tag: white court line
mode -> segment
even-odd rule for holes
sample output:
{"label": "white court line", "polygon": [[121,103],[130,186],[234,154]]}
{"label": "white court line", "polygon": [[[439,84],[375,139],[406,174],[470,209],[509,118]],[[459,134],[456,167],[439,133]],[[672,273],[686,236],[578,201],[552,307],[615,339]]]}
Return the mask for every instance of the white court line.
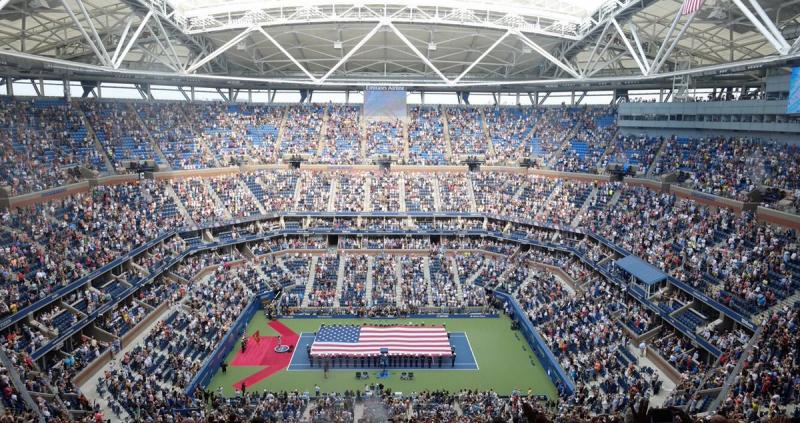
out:
{"label": "white court line", "polygon": [[475,370],[480,370],[480,367],[477,361],[477,359],[475,355],[474,356],[474,351],[472,347],[466,332],[460,332],[461,335],[466,339],[472,359],[475,364],[476,368]]}
{"label": "white court line", "polygon": [[[298,348],[294,348],[291,355],[289,364],[287,367],[287,372],[292,363],[295,353],[297,352]],[[298,345],[301,338],[302,339],[303,334],[302,332],[300,336],[298,339]]]}

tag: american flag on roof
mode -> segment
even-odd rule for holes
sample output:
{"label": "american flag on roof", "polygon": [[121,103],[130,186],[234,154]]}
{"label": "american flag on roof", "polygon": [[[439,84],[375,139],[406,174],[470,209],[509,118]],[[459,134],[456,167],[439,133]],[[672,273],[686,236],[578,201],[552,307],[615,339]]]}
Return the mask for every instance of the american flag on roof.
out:
{"label": "american flag on roof", "polygon": [[693,13],[699,10],[704,4],[704,0],[684,0],[683,4],[681,8],[681,15],[688,15]]}
{"label": "american flag on roof", "polygon": [[369,356],[380,355],[380,349],[388,348],[389,355],[448,356],[453,355],[445,326],[351,326],[325,326],[318,331],[314,341],[311,346],[311,355],[316,357],[333,355],[344,356]]}

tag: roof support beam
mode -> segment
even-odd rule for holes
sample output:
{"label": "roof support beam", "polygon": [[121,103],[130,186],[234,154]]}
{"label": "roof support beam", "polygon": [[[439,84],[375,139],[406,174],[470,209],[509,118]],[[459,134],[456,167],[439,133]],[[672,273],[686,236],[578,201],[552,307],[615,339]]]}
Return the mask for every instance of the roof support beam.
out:
{"label": "roof support beam", "polygon": [[[697,13],[697,10],[689,15],[688,19],[675,37],[670,45],[658,61],[654,61],[654,65],[650,69],[649,74],[657,74],[661,67],[664,63],[678,43],[685,32],[691,24],[693,20]],[[665,44],[671,41],[666,37],[664,41]],[[680,9],[676,12],[680,17]]]}
{"label": "roof support beam", "polygon": [[122,50],[123,46],[129,31],[132,25],[132,21],[130,18],[127,22],[125,27],[119,40],[116,48],[113,54],[111,60],[111,64],[116,63],[119,54]]}
{"label": "roof support beam", "polygon": [[606,41],[604,46],[600,53],[596,55],[594,62],[587,62],[586,66],[584,70],[584,75],[589,77],[595,74],[605,67],[598,69],[597,67],[600,61],[605,55],[608,50],[611,46],[613,41],[618,35],[612,32],[610,38]]}
{"label": "roof support beam", "polygon": [[1,10],[8,4],[10,0],[0,0],[0,10]]}
{"label": "roof support beam", "polygon": [[555,57],[546,50],[531,40],[525,35],[518,31],[513,32],[529,47],[560,68],[568,73],[575,78],[579,79],[583,77],[571,67]]}
{"label": "roof support beam", "polygon": [[400,32],[390,21],[387,21],[386,25],[388,25],[392,30],[413,52],[429,67],[448,85],[452,85],[454,83],[448,79],[429,59],[416,48],[405,35]]}
{"label": "roof support beam", "polygon": [[669,42],[674,31],[682,15],[679,10],[675,12],[675,16],[655,56],[650,67],[651,71],[647,74],[653,73],[653,68],[658,62],[666,46]]}
{"label": "roof support beam", "polygon": [[130,50],[131,49],[149,20],[153,15],[153,10],[151,9],[143,18],[136,30],[122,51],[122,53],[117,56],[116,60],[113,64],[114,69],[118,69]]}
{"label": "roof support beam", "polygon": [[453,80],[453,83],[457,83],[467,74],[479,63],[501,43],[506,38],[511,34],[511,31],[507,31],[487,49],[474,61],[459,75]]}
{"label": "roof support beam", "polygon": [[591,77],[597,73],[605,69],[609,66],[615,63],[625,56],[625,52],[621,52],[602,63],[598,63],[596,67],[586,76]]}
{"label": "roof support beam", "polygon": [[279,43],[269,34],[260,26],[257,30],[263,35],[277,48],[297,67],[305,74],[306,74],[311,81],[316,81],[316,78],[296,59]]}
{"label": "roof support beam", "polygon": [[105,58],[107,63],[107,64],[111,65],[111,60],[105,47],[98,33],[91,16],[88,12],[82,0],[76,0],[76,4],[77,3],[83,15],[87,21],[92,34],[99,49]]}
{"label": "roof support beam", "polygon": [[237,44],[249,35],[253,31],[257,29],[254,27],[249,27],[215,50],[199,60],[186,69],[186,73],[192,73],[221,54]]}
{"label": "roof support beam", "polygon": [[732,0],[742,12],[751,22],[756,28],[770,43],[781,55],[787,55],[790,49],[789,45],[775,25],[763,9],[756,0],[749,0],[751,4],[759,16],[757,18],[741,0]]}
{"label": "roof support beam", "polygon": [[177,86],[179,92],[180,92],[187,102],[191,102],[191,98],[190,97],[186,92],[182,86]]}
{"label": "roof support beam", "polygon": [[647,56],[644,50],[644,48],[639,36],[637,29],[635,25],[632,21],[628,21],[628,28],[632,35],[643,64],[649,70],[650,65],[648,62]]}
{"label": "roof support beam", "polygon": [[[183,70],[185,67],[176,51],[176,50],[172,41],[170,38],[169,34],[165,29],[160,19],[157,16],[155,20],[160,31],[163,35],[173,57],[176,65],[179,69]],[[159,38],[158,34],[153,34],[157,41]]]}
{"label": "roof support beam", "polygon": [[642,62],[643,59],[639,57],[639,53],[634,49],[621,27],[614,17],[611,21],[631,56],[641,71],[642,75],[646,75],[649,70],[647,66]]}
{"label": "roof support beam", "polygon": [[379,29],[385,25],[384,21],[381,21],[368,33],[346,54],[330,69],[318,80],[315,82],[322,83],[326,80],[341,66],[346,62],[377,33]]}
{"label": "roof support beam", "polygon": [[80,21],[71,9],[65,0],[61,0],[62,5],[69,15],[75,24],[75,25],[86,41],[88,45],[103,65],[111,66],[110,59],[107,54],[103,54],[95,43],[92,38],[86,31]]}
{"label": "roof support beam", "polygon": [[[611,23],[607,22],[592,49],[589,56],[580,73],[584,76],[593,60],[598,48],[606,34],[606,33],[611,25]],[[608,43],[604,46],[607,47]]]}
{"label": "roof support beam", "polygon": [[800,47],[800,37],[798,37],[793,43],[791,46],[790,51],[790,53],[796,53]]}

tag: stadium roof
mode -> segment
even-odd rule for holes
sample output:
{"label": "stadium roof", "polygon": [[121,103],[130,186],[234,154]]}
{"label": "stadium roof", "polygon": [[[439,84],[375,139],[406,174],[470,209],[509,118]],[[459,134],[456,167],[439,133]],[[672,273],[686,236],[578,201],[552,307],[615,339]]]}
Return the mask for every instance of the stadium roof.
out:
{"label": "stadium roof", "polygon": [[676,75],[692,75],[695,81],[726,74],[743,84],[757,81],[765,67],[784,66],[799,57],[800,1],[764,0],[706,0],[701,10],[684,16],[679,0],[462,0],[362,1],[326,0],[244,0],[229,2],[201,0],[0,0],[0,76],[86,80],[116,80],[193,85],[288,87],[362,87],[366,85],[396,85],[434,89],[513,90],[632,86],[659,83],[668,85]]}

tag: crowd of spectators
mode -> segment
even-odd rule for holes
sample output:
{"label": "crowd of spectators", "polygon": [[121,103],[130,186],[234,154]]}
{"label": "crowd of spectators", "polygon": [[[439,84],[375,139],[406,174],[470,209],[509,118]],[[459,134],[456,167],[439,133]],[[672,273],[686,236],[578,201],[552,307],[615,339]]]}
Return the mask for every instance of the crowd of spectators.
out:
{"label": "crowd of spectators", "polygon": [[0,103],[0,157],[2,161],[0,168],[0,181],[9,188],[12,195],[35,191],[77,181],[81,176],[79,166],[99,171],[106,170],[105,162],[95,147],[81,116],[81,112],[63,99],[43,100],[17,100],[3,99]]}
{"label": "crowd of spectators", "polygon": [[488,143],[486,134],[484,132],[483,119],[480,110],[473,108],[457,108],[451,107],[446,109],[446,117],[448,128],[450,142],[452,146],[453,153],[456,157],[486,155],[488,151]]}
{"label": "crowd of spectators", "polygon": [[[194,223],[206,224],[260,213],[259,200],[274,210],[292,210],[299,182],[298,210],[344,210],[347,204],[370,205],[375,211],[400,211],[403,204],[437,208],[447,211],[478,211],[565,226],[579,216],[583,226],[736,310],[748,314],[762,312],[794,294],[799,286],[796,232],[759,222],[753,215],[715,209],[646,188],[613,183],[579,182],[508,173],[438,173],[434,182],[416,174],[374,173],[367,183],[356,174],[288,171],[260,171],[244,176],[236,175],[155,182],[148,180],[111,186],[100,185],[87,192],[2,214],[5,256],[1,259],[4,315],[11,313],[170,229],[186,227],[188,220],[173,201],[176,197]],[[339,256],[318,260],[313,289],[298,296],[312,306],[327,307],[369,304],[376,306],[480,306],[486,303],[484,287],[505,287],[533,300],[524,305],[565,368],[585,383],[598,383],[606,398],[589,406],[595,412],[614,412],[625,406],[620,391],[635,386],[639,393],[654,389],[654,381],[644,369],[632,368],[617,355],[627,339],[610,316],[620,311],[623,323],[638,334],[652,329],[653,315],[623,299],[621,294],[577,262],[561,257],[540,257],[531,249],[524,256],[542,263],[560,266],[587,291],[571,297],[554,284],[495,257],[477,253],[449,255],[433,250],[428,258],[379,254],[373,258],[371,295],[367,295],[367,262],[343,265],[355,272],[336,302]],[[664,332],[652,346],[679,372],[699,375],[711,370],[687,338],[676,331]],[[110,346],[88,338],[72,351],[66,362],[57,362],[55,382],[62,384]],[[132,303],[105,316],[98,326],[117,336],[138,322],[149,308],[141,304]],[[516,254],[516,243],[463,238],[443,238],[444,250],[483,250],[508,256]],[[738,331],[710,331],[706,327],[697,333],[722,351],[736,350],[748,340]],[[14,352],[33,352],[51,338],[27,324],[8,347]],[[238,253],[222,252],[191,259],[174,272],[190,280],[200,268],[217,265]],[[112,297],[119,284],[109,284],[92,288],[67,303],[83,301],[88,311]],[[613,253],[594,242],[578,246],[586,257],[611,269]],[[171,253],[185,248],[183,243],[160,248],[134,262],[149,271]],[[388,237],[371,248],[432,248],[428,244]],[[51,309],[35,317],[49,333],[58,331],[51,323],[62,310]],[[363,219],[364,227],[402,227],[402,219]],[[255,249],[260,252],[297,247],[297,241],[284,240]],[[219,279],[203,293],[209,304],[218,304]],[[796,312],[784,308],[772,319],[795,322]],[[554,241],[555,232],[525,233],[529,237]],[[506,232],[506,226],[491,222],[478,222],[495,231]],[[142,275],[133,271],[123,276],[123,287]],[[235,277],[258,279],[256,270],[249,269]],[[777,393],[781,400],[796,396],[792,388]],[[770,382],[786,385],[786,378],[769,374]],[[324,240],[316,239],[304,244],[325,249]],[[219,309],[198,305],[200,312],[221,313]],[[263,189],[260,197],[245,176]],[[761,406],[775,400],[769,386],[770,402],[762,395]],[[472,225],[451,220],[438,225]],[[775,371],[791,374],[794,364]],[[17,339],[27,341],[26,347],[17,347]],[[239,293],[254,289],[245,283]],[[768,356],[764,366],[776,366]],[[153,307],[159,295],[145,304]],[[764,373],[750,379],[764,380]],[[572,319],[552,316],[583,316]],[[752,392],[745,381],[743,391]],[[275,192],[278,200],[264,192]]]}
{"label": "crowd of spectators", "polygon": [[367,123],[366,130],[366,157],[369,158],[393,156],[396,158],[404,158],[405,154],[404,125],[402,121],[396,120],[371,120]]}
{"label": "crowd of spectators", "polygon": [[721,137],[693,138],[617,134],[615,109],[596,106],[521,106],[467,107],[410,106],[408,121],[387,119],[362,122],[362,107],[357,105],[307,104],[289,106],[215,103],[136,102],[48,99],[4,99],[0,104],[0,141],[5,155],[0,175],[13,196],[78,181],[91,175],[85,170],[129,172],[129,163],[147,160],[175,169],[197,169],[218,166],[235,166],[249,163],[270,164],[288,156],[303,155],[310,161],[337,164],[369,163],[377,155],[392,155],[401,163],[437,165],[457,162],[465,156],[482,155],[492,162],[513,163],[526,158],[556,170],[602,173],[608,164],[619,164],[654,178],[679,171],[678,183],[703,192],[744,200],[749,191],[764,186],[774,191],[761,200],[765,205],[791,210],[800,206],[800,151],[796,145],[747,137]]}
{"label": "crowd of spectators", "polygon": [[301,104],[288,107],[286,121],[285,119],[280,148],[280,152],[284,155],[292,156],[302,154],[316,156],[319,147],[323,122],[326,111],[324,106],[313,104]]}
{"label": "crowd of spectators", "polygon": [[321,154],[320,161],[324,163],[339,164],[354,164],[362,161],[361,147],[361,108],[357,106],[338,106],[328,105],[328,119],[325,125],[324,142]]}
{"label": "crowd of spectators", "polygon": [[447,163],[447,149],[445,148],[444,129],[441,110],[435,107],[414,106],[409,109],[409,127],[408,132],[409,142],[409,164],[440,165]]}

